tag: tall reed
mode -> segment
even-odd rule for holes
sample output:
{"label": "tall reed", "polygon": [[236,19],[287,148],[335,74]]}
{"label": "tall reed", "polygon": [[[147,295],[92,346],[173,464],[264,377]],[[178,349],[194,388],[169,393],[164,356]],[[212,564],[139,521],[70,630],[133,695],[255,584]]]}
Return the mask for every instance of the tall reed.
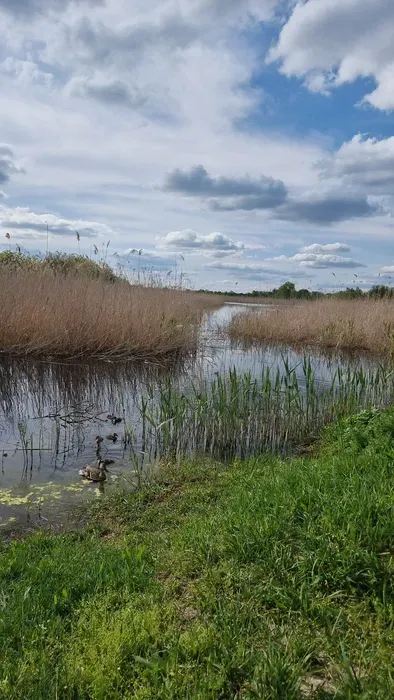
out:
{"label": "tall reed", "polygon": [[365,370],[361,365],[355,369],[337,369],[328,385],[317,381],[309,358],[305,357],[302,366],[301,377],[297,376],[297,369],[284,360],[284,373],[263,367],[260,377],[254,379],[250,373],[238,374],[234,368],[227,376],[220,376],[193,385],[185,391],[175,386],[171,379],[148,385],[146,392],[137,399],[140,419],[127,436],[136,459],[173,458],[183,456],[209,455],[216,458],[230,459],[238,456],[242,458],[268,451],[286,452],[313,435],[325,424],[363,408],[390,404],[394,394],[394,375],[382,366],[372,370]]}
{"label": "tall reed", "polygon": [[394,350],[394,303],[391,299],[368,300],[342,300],[329,299],[291,306],[283,305],[274,310],[244,312],[233,317],[228,329],[231,337],[237,340],[271,342],[295,345],[308,345],[322,347],[366,351],[378,354],[392,354]]}
{"label": "tall reed", "polygon": [[67,358],[90,358],[110,360],[131,359],[159,359],[167,356],[190,351],[196,347],[199,322],[208,303],[207,299],[176,289],[161,289],[133,286],[127,283],[113,284],[79,275],[65,275],[47,271],[41,272],[26,270],[17,273],[7,270],[0,270],[0,354],[20,356],[38,356],[52,359]]}

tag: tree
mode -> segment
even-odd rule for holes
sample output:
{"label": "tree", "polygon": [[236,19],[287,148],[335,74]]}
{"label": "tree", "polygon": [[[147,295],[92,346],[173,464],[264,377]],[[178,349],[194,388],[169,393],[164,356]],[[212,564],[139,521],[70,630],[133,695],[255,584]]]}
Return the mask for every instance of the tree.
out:
{"label": "tree", "polygon": [[311,298],[311,294],[309,290],[304,288],[297,291],[296,294],[297,298],[302,299],[309,299]]}
{"label": "tree", "polygon": [[369,291],[369,296],[377,298],[392,297],[393,293],[392,289],[390,287],[383,285],[373,285]]}
{"label": "tree", "polygon": [[278,290],[277,291],[277,296],[280,298],[285,298],[287,299],[292,298],[296,296],[296,291],[294,283],[287,281],[287,282],[280,286]]}

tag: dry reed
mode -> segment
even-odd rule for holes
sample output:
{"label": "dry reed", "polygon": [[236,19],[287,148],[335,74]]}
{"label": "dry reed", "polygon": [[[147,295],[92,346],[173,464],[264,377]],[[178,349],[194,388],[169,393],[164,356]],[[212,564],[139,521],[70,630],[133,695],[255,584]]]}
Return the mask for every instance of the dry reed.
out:
{"label": "dry reed", "polygon": [[211,302],[202,296],[189,294],[175,289],[154,289],[123,284],[109,284],[102,280],[95,280],[77,276],[57,275],[49,271],[43,272],[22,271],[18,274],[7,271],[0,272],[0,353],[19,356],[33,356],[57,359],[66,358],[89,358],[113,360],[126,359],[158,359],[192,350],[196,347],[198,326],[204,310]]}
{"label": "dry reed", "polygon": [[391,354],[394,350],[394,302],[390,300],[355,300],[351,301],[328,299],[288,307],[284,305],[274,310],[264,311],[253,310],[234,315],[229,327],[229,332],[232,338],[245,341],[259,341],[297,346],[306,345],[321,347],[365,351],[377,354]]}

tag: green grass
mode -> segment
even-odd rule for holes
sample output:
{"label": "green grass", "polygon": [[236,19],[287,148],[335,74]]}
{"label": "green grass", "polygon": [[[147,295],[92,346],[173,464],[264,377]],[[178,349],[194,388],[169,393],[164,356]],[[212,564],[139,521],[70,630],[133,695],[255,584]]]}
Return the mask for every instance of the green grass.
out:
{"label": "green grass", "polygon": [[0,699],[167,699],[188,700],[335,698],[394,698],[393,640],[394,636],[394,409],[382,413],[371,410],[329,427],[316,455],[284,461],[269,456],[235,462],[229,467],[210,462],[165,468],[162,480],[133,494],[116,494],[94,507],[87,529],[80,534],[42,534],[2,545],[0,560]]}

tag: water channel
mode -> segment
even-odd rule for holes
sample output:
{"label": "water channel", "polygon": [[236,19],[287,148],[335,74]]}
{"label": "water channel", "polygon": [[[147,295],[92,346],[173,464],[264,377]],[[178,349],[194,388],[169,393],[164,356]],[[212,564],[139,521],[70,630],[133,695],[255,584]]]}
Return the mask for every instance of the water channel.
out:
{"label": "water channel", "polygon": [[[168,376],[174,384],[187,390],[189,384],[224,374],[234,367],[239,372],[248,371],[259,377],[262,367],[284,370],[284,362],[291,363],[301,383],[304,379],[301,368],[303,355],[289,348],[255,347],[246,348],[229,340],[224,328],[233,315],[253,305],[243,304],[225,304],[220,310],[207,314],[201,332],[200,346],[195,356],[175,366],[165,367],[149,364],[57,364],[3,360],[0,365],[0,528],[5,529],[39,521],[62,521],[72,506],[84,499],[101,497],[102,488],[83,480],[78,473],[83,466],[96,460],[96,436],[102,437],[101,454],[107,459],[115,460],[104,489],[120,486],[135,475],[135,461],[131,458],[125,435],[137,425],[136,400],[146,388]],[[312,364],[317,381],[329,383],[339,364],[353,363],[349,358],[312,355]],[[114,426],[109,415],[122,419]],[[266,313],[275,313],[275,307],[266,306]],[[119,434],[116,441],[107,438],[114,433]]]}

